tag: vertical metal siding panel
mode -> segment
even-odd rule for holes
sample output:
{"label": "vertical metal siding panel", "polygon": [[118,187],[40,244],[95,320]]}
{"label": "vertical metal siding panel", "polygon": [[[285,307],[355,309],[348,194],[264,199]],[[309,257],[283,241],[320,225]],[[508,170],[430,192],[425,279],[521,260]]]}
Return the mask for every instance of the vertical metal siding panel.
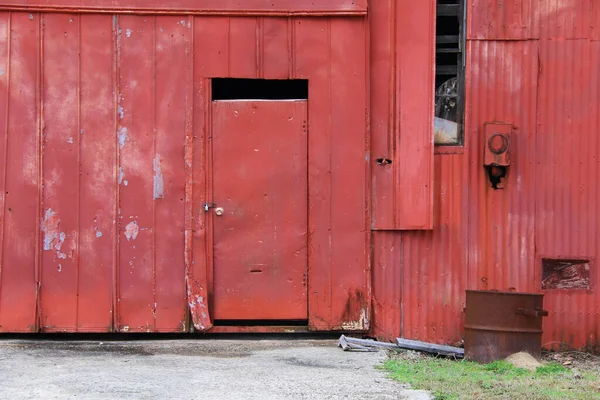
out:
{"label": "vertical metal siding panel", "polygon": [[246,17],[240,18],[229,18],[229,61],[228,76],[239,78],[257,78],[259,75],[258,44],[258,29],[257,18]]}
{"label": "vertical metal siding panel", "polygon": [[591,2],[595,0],[554,0],[552,1],[538,2],[533,18],[535,18],[540,30],[539,38],[567,38],[571,39],[582,38],[587,38],[590,36],[591,26],[590,20],[591,16]]}
{"label": "vertical metal siding panel", "polygon": [[600,40],[600,2],[596,1],[592,1],[590,14],[591,16],[591,32],[590,37],[594,40]]}
{"label": "vertical metal siding panel", "polygon": [[79,25],[78,16],[63,14],[48,14],[43,16],[43,61],[43,104],[44,110],[42,128],[43,145],[42,149],[43,181],[43,191],[42,208],[43,212],[42,229],[43,235],[41,273],[41,293],[40,302],[42,331],[54,331],[75,330],[77,322],[79,215],[79,78]]}
{"label": "vertical metal siding panel", "polygon": [[396,41],[395,30],[395,10],[396,0],[372,2],[369,12],[370,32],[370,110],[372,185],[372,228],[389,226],[391,222],[395,220],[395,213],[396,203],[394,187],[394,179],[398,172],[398,164],[376,165],[376,159],[392,159],[394,147],[393,142],[395,120],[394,109],[396,75],[395,70],[395,45]]}
{"label": "vertical metal siding panel", "polygon": [[467,176],[466,155],[442,155],[435,158],[435,229],[430,232],[404,232],[400,256],[402,265],[403,333],[404,337],[434,342],[447,342],[456,343],[460,341],[463,321],[464,293],[467,282],[467,259],[468,233],[466,224],[469,213],[466,189],[464,185]]}
{"label": "vertical metal siding panel", "polygon": [[193,149],[192,171],[193,177],[192,214],[193,222],[192,263],[187,276],[188,301],[195,328],[203,330],[212,326],[208,308],[209,302],[210,283],[212,279],[212,241],[212,233],[207,230],[207,216],[202,205],[212,200],[208,196],[213,194],[207,192],[207,173],[206,169],[208,153],[205,147],[208,123],[208,108],[211,100],[206,78],[222,76],[228,69],[229,62],[228,57],[229,52],[228,41],[229,22],[227,17],[199,17],[194,19],[194,58],[193,71],[194,92]]}
{"label": "vertical metal siding panel", "polygon": [[433,109],[435,50],[435,0],[417,2],[411,1],[399,1],[397,9],[397,37],[396,41],[397,69],[397,91],[396,112],[398,116],[395,129],[398,136],[393,163],[398,165],[395,188],[396,210],[393,227],[397,229],[432,229],[433,215]]}
{"label": "vertical metal siding panel", "polygon": [[309,79],[309,124],[308,135],[309,167],[308,174],[309,200],[308,229],[309,233],[308,246],[309,267],[308,276],[309,328],[315,330],[326,330],[332,327],[331,321],[334,317],[332,311],[333,282],[332,273],[333,258],[332,249],[332,218],[331,213],[334,206],[331,202],[331,174],[332,128],[330,118],[330,111],[332,106],[331,81],[331,21],[324,19],[313,19],[299,18],[294,20],[294,31],[295,77]]}
{"label": "vertical metal siding panel", "polygon": [[39,188],[39,98],[37,93],[39,57],[39,32],[40,20],[38,14],[13,13],[10,17],[9,64],[7,69],[9,106],[6,124],[7,131],[10,135],[7,145],[7,155],[4,173],[5,186],[4,234],[0,302],[0,330],[6,332],[24,332],[36,330],[37,321],[36,310],[37,293],[36,254],[37,232],[39,227],[38,212]]}
{"label": "vertical metal siding panel", "polygon": [[119,16],[120,56],[119,108],[123,113],[117,134],[120,150],[120,231],[119,278],[120,282],[119,305],[119,329],[123,331],[153,331],[155,326],[155,258],[154,235],[154,179],[155,93],[154,16]]}
{"label": "vertical metal siding panel", "polygon": [[469,29],[468,38],[473,39],[493,40],[506,39],[512,40],[523,39],[550,38],[590,38],[591,30],[590,18],[593,14],[594,0],[557,0],[543,1],[521,0],[510,0],[498,2],[491,2],[483,0],[472,0],[468,9],[469,19],[468,23]]}
{"label": "vertical metal siding panel", "polygon": [[539,133],[536,147],[538,160],[536,175],[536,248],[538,256],[536,263],[536,289],[541,290],[541,257],[560,258],[559,257],[593,259],[590,283],[593,291],[577,290],[545,290],[545,308],[551,310],[551,314],[545,322],[544,342],[562,342],[575,347],[598,348],[599,314],[597,307],[598,297],[596,290],[600,282],[597,272],[599,226],[597,182],[599,178],[598,137],[599,122],[600,86],[597,72],[600,67],[600,43],[587,40],[544,40],[540,42],[541,69],[539,91],[540,102],[538,116]]}
{"label": "vertical metal siding panel", "polygon": [[260,18],[259,21],[261,27],[259,39],[261,53],[259,60],[260,71],[262,72],[261,77],[268,79],[284,79],[289,78],[291,55],[291,27],[292,29],[291,19],[285,18]]}
{"label": "vertical metal siding panel", "polygon": [[[368,171],[367,124],[366,82],[368,73],[365,69],[366,45],[366,23],[361,19],[338,19],[331,22],[330,44],[331,48],[331,97],[330,119],[331,129],[330,182],[332,207],[330,211],[332,235],[331,249],[333,260],[331,265],[332,293],[332,323],[343,328],[347,325],[351,329],[368,329],[370,308],[370,293],[364,290],[370,287],[369,252],[370,233],[366,222],[369,215],[366,172]],[[320,133],[315,129],[313,136]]]}
{"label": "vertical metal siding panel", "polygon": [[192,34],[190,20],[179,17],[157,17],[156,38],[156,107],[154,111],[156,115],[156,136],[154,166],[155,237],[156,249],[156,330],[161,331],[177,331],[185,328],[185,298],[184,243],[181,239],[184,231],[185,213],[184,205],[185,189],[185,162],[184,155],[186,114],[185,110],[186,80],[186,45]]}
{"label": "vertical metal siding panel", "polygon": [[3,321],[1,300],[3,259],[4,247],[3,249],[6,214],[5,206],[6,204],[6,183],[8,138],[9,88],[10,44],[10,32],[11,12],[4,12],[0,14],[0,114],[3,118],[0,122],[0,165],[2,169],[0,171],[0,212],[0,332],[2,332],[2,321]]}
{"label": "vertical metal siding panel", "polygon": [[114,65],[114,34],[112,26],[112,17],[108,15],[81,15],[80,20],[81,33],[80,78],[80,128],[79,132],[81,172],[80,191],[79,256],[78,331],[108,331],[112,329],[113,301],[113,280],[115,253],[116,217],[115,212],[117,176],[116,165],[116,140],[114,130],[116,122],[113,69]]}
{"label": "vertical metal siding panel", "polygon": [[373,319],[371,327],[371,334],[383,340],[392,340],[402,336],[403,293],[402,246],[403,233],[386,231],[374,231],[372,240],[373,244],[373,288]]}
{"label": "vertical metal siding panel", "polygon": [[[290,101],[260,101],[219,101],[212,104],[213,186],[215,203],[224,209],[224,215],[214,218],[214,301],[212,314],[215,320],[278,320],[307,320],[306,278],[307,256],[307,106],[306,100]],[[231,163],[231,154],[236,156],[236,163]]]}
{"label": "vertical metal siding panel", "polygon": [[[533,291],[534,240],[535,158],[538,51],[537,41],[503,42],[490,42],[470,41],[468,45],[469,69],[467,80],[467,92],[470,103],[477,105],[467,117],[467,131],[470,149],[470,189],[471,216],[469,227],[471,244],[469,254],[469,288],[527,291]],[[503,190],[493,190],[483,167],[483,136],[484,122],[501,121],[514,125],[511,140],[512,161]]]}

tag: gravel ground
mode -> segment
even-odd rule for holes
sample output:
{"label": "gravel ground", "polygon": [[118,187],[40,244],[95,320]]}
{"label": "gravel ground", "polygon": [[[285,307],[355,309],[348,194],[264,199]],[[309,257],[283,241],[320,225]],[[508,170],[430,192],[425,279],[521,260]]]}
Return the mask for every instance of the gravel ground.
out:
{"label": "gravel ground", "polygon": [[426,392],[409,390],[404,386],[387,378],[385,372],[374,368],[387,357],[383,352],[371,353],[345,352],[338,348],[335,340],[301,340],[287,337],[279,339],[226,340],[220,339],[117,341],[85,341],[0,339],[0,398],[13,399],[238,399],[430,399]]}

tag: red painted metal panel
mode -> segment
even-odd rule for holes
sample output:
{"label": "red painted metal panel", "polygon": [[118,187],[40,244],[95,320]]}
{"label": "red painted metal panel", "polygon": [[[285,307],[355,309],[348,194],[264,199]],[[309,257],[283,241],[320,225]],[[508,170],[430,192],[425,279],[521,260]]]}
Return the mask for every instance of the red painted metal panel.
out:
{"label": "red painted metal panel", "polygon": [[219,101],[212,104],[213,202],[224,210],[222,215],[211,213],[214,229],[214,297],[212,317],[219,320],[256,319],[302,320],[308,318],[306,281],[307,275],[307,173],[308,163],[307,140],[307,101]]}
{"label": "red painted metal panel", "polygon": [[316,2],[305,0],[273,0],[266,2],[259,0],[178,0],[174,1],[154,0],[122,0],[118,1],[110,0],[65,0],[58,2],[54,0],[2,0],[0,4],[0,8],[30,11],[33,10],[52,11],[89,12],[113,12],[164,13],[240,14],[244,15],[255,14],[287,15],[292,14],[314,14],[319,15],[334,14],[349,15],[366,13],[367,5],[367,0],[329,0]]}
{"label": "red painted metal panel", "polygon": [[368,252],[369,236],[366,221],[369,212],[365,174],[368,158],[365,115],[366,111],[365,56],[366,35],[364,22],[360,20],[335,20],[297,19],[294,27],[295,77],[309,79],[309,132],[316,132],[309,136],[309,324],[312,330],[328,329],[368,330],[370,306]]}
{"label": "red painted metal panel", "polygon": [[[330,40],[330,116],[331,142],[329,187],[331,191],[330,227],[333,240],[329,249],[332,255],[331,276],[332,291],[331,296],[331,322],[342,329],[353,330],[369,329],[371,308],[370,275],[370,235],[368,222],[370,218],[369,178],[370,174],[369,161],[368,110],[366,79],[368,75],[366,60],[367,39],[366,24],[361,20],[344,19],[331,23]],[[321,150],[312,148],[311,155]]]}
{"label": "red painted metal panel", "polygon": [[258,25],[257,18],[230,18],[229,22],[228,37],[229,63],[227,76],[242,78],[257,78],[259,66],[258,61],[257,31]]}
{"label": "red painted metal panel", "polygon": [[154,227],[155,220],[154,177],[154,164],[156,157],[153,140],[155,127],[156,93],[154,76],[156,72],[155,33],[155,17],[118,16],[118,48],[119,78],[118,87],[119,127],[117,133],[119,149],[120,228],[119,241],[119,284],[118,301],[119,307],[117,328],[122,331],[152,331],[155,327],[156,298],[155,293],[156,271]]}
{"label": "red painted metal panel", "polygon": [[194,115],[193,130],[194,134],[193,149],[193,196],[192,213],[194,222],[192,248],[193,260],[187,276],[188,290],[188,301],[195,329],[206,330],[212,326],[211,318],[208,307],[210,298],[212,277],[212,230],[207,224],[205,211],[202,206],[212,198],[212,188],[207,184],[211,163],[206,147],[210,121],[209,108],[207,104],[211,101],[210,94],[210,84],[206,77],[222,76],[228,69],[228,41],[229,19],[224,17],[194,18],[194,110],[202,110]]}
{"label": "red painted metal panel", "polygon": [[464,294],[467,286],[468,258],[466,251],[469,241],[467,223],[470,213],[470,206],[468,202],[468,190],[464,184],[468,175],[464,155],[442,155],[435,159],[435,230],[428,232],[404,232],[401,253],[402,272],[403,326],[403,336],[411,338],[417,338],[428,341],[458,343],[461,338],[463,323]]}
{"label": "red painted metal panel", "polygon": [[600,2],[592,2],[591,7],[591,23],[592,27],[591,32],[591,38],[594,40],[600,40]]}
{"label": "red painted metal panel", "polygon": [[114,271],[116,252],[116,169],[116,149],[115,130],[116,118],[113,88],[114,80],[114,73],[112,16],[85,15],[80,17],[80,104],[79,142],[81,167],[79,214],[79,258],[77,331],[108,331],[112,329]]}
{"label": "red painted metal panel", "polygon": [[330,24],[327,20],[299,19],[294,21],[294,40],[296,53],[294,77],[309,79],[309,177],[309,211],[308,215],[309,231],[309,278],[308,282],[309,300],[309,327],[314,330],[332,328],[331,300],[333,285],[331,273],[333,261],[330,247],[333,240],[331,225],[331,187],[327,184],[330,170],[331,130],[329,115],[331,104],[331,72],[329,67],[330,53]]}
{"label": "red painted metal panel", "polygon": [[258,39],[259,49],[258,54],[259,58],[258,63],[261,72],[261,77],[268,79],[285,79],[290,77],[291,67],[290,60],[293,53],[291,48],[292,44],[290,30],[294,28],[291,19],[281,18],[260,18],[258,21]]}
{"label": "red painted metal panel", "polygon": [[77,325],[77,305],[79,261],[78,253],[79,233],[79,157],[79,123],[79,17],[66,14],[49,14],[43,16],[42,22],[44,34],[42,52],[43,56],[42,101],[43,107],[42,132],[43,142],[42,153],[43,187],[42,208],[43,212],[42,227],[43,241],[41,263],[41,279],[43,283],[40,300],[41,318],[41,328],[45,331],[55,331],[74,330]]}
{"label": "red painted metal panel", "polygon": [[[467,94],[472,106],[467,116],[470,168],[469,174],[471,211],[469,225],[470,244],[469,259],[469,289],[490,289],[531,292],[535,290],[533,283],[535,248],[534,238],[535,182],[536,155],[534,146],[537,131],[536,114],[538,70],[538,41],[500,42],[470,41],[467,49],[470,68],[467,74]],[[504,189],[494,190],[483,167],[484,123],[492,121],[504,122],[514,126],[511,136],[511,161]]]}
{"label": "red painted metal panel", "polygon": [[[379,165],[374,165],[373,188],[374,229],[432,229],[433,217],[433,114],[435,23],[435,1],[419,2],[399,0],[389,5],[377,3],[371,23],[373,51],[372,55],[375,68],[372,72],[372,93],[375,106],[373,124],[378,137],[373,142],[375,160],[379,159]],[[384,19],[386,14],[396,15],[392,21]],[[385,105],[384,96],[388,96],[388,106]],[[392,110],[391,116],[385,112],[388,108]],[[387,74],[391,67],[392,75]]]}
{"label": "red painted metal panel", "polygon": [[468,237],[467,224],[469,212],[468,189],[464,184],[467,174],[467,164],[463,155],[442,155],[435,158],[435,182],[434,189],[435,209],[434,230],[426,232],[373,232],[373,273],[374,335],[384,339],[393,339],[400,336],[440,343],[444,342],[457,343],[461,340],[463,322],[464,294],[467,282],[467,253]]}
{"label": "red painted metal panel", "polygon": [[397,99],[395,105],[397,141],[395,149],[394,161],[398,166],[395,185],[396,210],[393,220],[393,229],[432,229],[433,219],[433,109],[435,46],[435,0],[416,2],[407,0],[398,2],[397,11],[396,44],[397,66],[396,87]]}
{"label": "red painted metal panel", "polygon": [[392,160],[395,138],[395,120],[396,68],[395,46],[397,37],[394,33],[396,21],[396,1],[384,2],[372,2],[369,10],[370,16],[370,115],[372,183],[372,228],[390,226],[395,213],[396,203],[395,178],[399,172],[397,163],[376,164],[377,160]]}
{"label": "red painted metal panel", "polygon": [[155,117],[155,135],[153,168],[154,174],[154,190],[153,196],[155,205],[154,230],[156,274],[155,283],[156,331],[168,331],[185,330],[186,308],[182,299],[186,298],[185,281],[185,243],[182,239],[185,221],[185,186],[186,176],[184,152],[186,116],[186,75],[189,67],[186,56],[187,46],[192,37],[191,20],[178,17],[157,17],[155,28],[155,71],[156,97],[154,113]]}
{"label": "red painted metal panel", "polygon": [[7,332],[24,332],[36,330],[38,321],[36,313],[38,285],[38,249],[41,244],[38,232],[40,227],[39,198],[39,149],[40,115],[38,106],[40,102],[39,85],[39,48],[40,16],[16,13],[10,14],[2,13],[5,39],[8,34],[8,43],[4,40],[4,53],[1,57],[9,57],[5,73],[8,86],[3,85],[4,93],[3,97],[8,99],[9,106],[2,110],[4,116],[0,126],[8,135],[3,135],[3,142],[5,162],[2,177],[4,184],[3,236],[0,305],[0,330]]}
{"label": "red painted metal panel", "polygon": [[545,325],[544,343],[551,342],[557,348],[562,343],[596,350],[600,349],[598,333],[600,326],[597,289],[600,282],[597,267],[600,231],[600,223],[598,205],[600,194],[597,183],[600,178],[599,140],[600,118],[599,114],[600,82],[597,71],[600,64],[600,43],[587,40],[552,41],[542,40],[540,44],[540,68],[538,118],[538,136],[535,146],[537,156],[536,181],[536,243],[535,290],[541,290],[541,257],[560,259],[564,258],[591,260],[590,289],[552,290],[544,291],[545,308],[551,311]]}
{"label": "red painted metal panel", "polygon": [[591,33],[591,22],[590,17],[594,18],[593,13],[595,5],[593,0],[560,0],[527,2],[522,0],[510,0],[499,2],[491,2],[483,0],[472,0],[468,12],[469,30],[468,37],[472,39],[492,40],[505,39],[570,38],[589,38]]}

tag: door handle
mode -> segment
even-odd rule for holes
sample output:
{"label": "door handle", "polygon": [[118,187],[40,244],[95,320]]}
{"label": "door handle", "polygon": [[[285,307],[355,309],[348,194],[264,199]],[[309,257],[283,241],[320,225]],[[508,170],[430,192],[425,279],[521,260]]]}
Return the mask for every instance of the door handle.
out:
{"label": "door handle", "polygon": [[222,216],[224,213],[224,209],[221,207],[217,207],[215,210],[215,214],[218,216]]}

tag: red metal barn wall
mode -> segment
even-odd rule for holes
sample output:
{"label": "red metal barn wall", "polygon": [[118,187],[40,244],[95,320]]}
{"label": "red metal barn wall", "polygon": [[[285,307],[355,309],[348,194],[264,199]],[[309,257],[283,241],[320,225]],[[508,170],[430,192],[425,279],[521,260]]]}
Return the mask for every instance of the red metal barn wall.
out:
{"label": "red metal barn wall", "polygon": [[[0,13],[0,147],[1,183],[0,326],[1,332],[146,331],[171,332],[210,328],[211,278],[210,261],[211,232],[203,204],[211,201],[206,144],[210,137],[208,77],[266,78],[300,78],[309,80],[308,154],[309,208],[308,231],[298,233],[308,242],[308,326],[315,330],[367,330],[370,316],[368,200],[367,29],[364,2],[330,2],[330,9],[284,1],[270,2],[272,17],[238,17],[262,11],[230,9],[218,2],[204,1],[207,11],[238,16],[165,15],[186,7],[143,9],[151,15],[135,15],[96,1],[100,9],[118,14],[79,13],[77,4],[63,8],[73,13],[35,12],[50,7],[45,3],[2,2],[5,11]],[[289,17],[297,6],[306,17]],[[306,119],[297,125],[306,132]],[[313,18],[309,15],[342,15]]]}
{"label": "red metal barn wall", "polygon": [[[464,148],[437,148],[434,163],[434,218],[432,231],[374,232],[374,332],[386,338],[396,332],[406,337],[436,342],[459,342],[463,333],[465,289],[488,289],[545,293],[545,307],[551,314],[544,321],[543,345],[557,347],[562,345],[598,350],[598,335],[600,330],[597,263],[600,244],[599,188],[600,154],[600,5],[595,0],[579,0],[531,2],[514,0],[499,2],[471,0],[467,4],[466,121]],[[483,129],[486,121],[512,124],[512,161],[503,190],[493,190],[483,168]],[[542,258],[589,260],[590,275],[589,289],[542,290]],[[388,4],[372,2],[370,11],[376,25],[384,23]],[[372,89],[372,105],[376,104],[378,94]],[[376,49],[378,37],[374,34],[371,47]],[[395,8],[405,3],[397,0]]]}

